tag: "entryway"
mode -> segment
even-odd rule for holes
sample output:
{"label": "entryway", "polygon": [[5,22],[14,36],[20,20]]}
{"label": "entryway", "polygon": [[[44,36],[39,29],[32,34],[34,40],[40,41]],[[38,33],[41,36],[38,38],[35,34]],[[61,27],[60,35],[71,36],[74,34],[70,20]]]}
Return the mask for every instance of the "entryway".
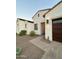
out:
{"label": "entryway", "polygon": [[45,22],[41,23],[41,31],[44,36],[45,32]]}

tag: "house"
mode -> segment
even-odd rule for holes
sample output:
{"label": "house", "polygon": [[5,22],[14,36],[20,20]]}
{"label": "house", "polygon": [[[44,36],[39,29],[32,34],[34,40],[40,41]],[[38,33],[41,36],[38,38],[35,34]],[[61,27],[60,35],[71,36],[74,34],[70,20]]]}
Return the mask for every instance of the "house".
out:
{"label": "house", "polygon": [[29,35],[31,31],[34,31],[34,22],[32,21],[27,21],[27,35]]}
{"label": "house", "polygon": [[22,31],[20,30],[27,30],[26,25],[26,20],[19,18],[17,18],[16,25],[16,31],[18,34]]}
{"label": "house", "polygon": [[30,34],[30,32],[34,30],[34,22],[32,21],[27,20],[19,18],[17,18],[16,25],[17,23],[16,27],[16,31],[18,34],[22,31],[20,30],[26,30],[28,35]]}
{"label": "house", "polygon": [[50,10],[44,14],[45,18],[45,38],[51,41],[55,41],[62,42],[62,1],[60,1],[60,2],[55,5],[55,6],[50,9],[52,10]]}
{"label": "house", "polygon": [[37,13],[32,17],[33,21],[30,21],[18,18],[17,23],[17,30],[16,30],[18,34],[21,30],[26,30],[28,35],[29,34],[30,34],[31,31],[33,31],[38,35],[46,34],[45,35],[45,39],[52,41],[55,41],[62,42],[62,1],[61,1],[57,3],[54,7],[50,8],[37,11]]}
{"label": "house", "polygon": [[45,9],[37,11],[37,12],[32,18],[34,22],[34,30],[37,35],[40,35],[45,34],[45,19],[43,15],[51,9],[49,8],[50,9]]}

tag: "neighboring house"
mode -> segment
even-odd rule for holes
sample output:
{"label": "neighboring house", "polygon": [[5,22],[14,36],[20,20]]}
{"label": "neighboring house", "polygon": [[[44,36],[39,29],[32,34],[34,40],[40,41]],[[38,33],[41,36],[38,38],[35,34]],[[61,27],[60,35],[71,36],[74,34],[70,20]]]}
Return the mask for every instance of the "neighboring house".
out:
{"label": "neighboring house", "polygon": [[50,10],[50,8],[48,9],[39,10],[32,18],[34,22],[34,30],[37,35],[41,35],[45,33],[45,19],[43,15]]}
{"label": "neighboring house", "polygon": [[45,38],[51,41],[54,41],[52,40],[62,42],[62,1],[61,1],[52,8],[51,7],[51,11],[50,9],[47,13],[45,13],[44,17],[45,15]]}
{"label": "neighboring house", "polygon": [[22,31],[20,30],[27,30],[26,25],[26,20],[19,18],[17,18],[16,25],[16,31],[18,34]]}
{"label": "neighboring house", "polygon": [[16,31],[18,34],[22,31],[20,30],[26,30],[28,35],[30,34],[30,32],[34,30],[34,26],[33,21],[25,20],[26,19],[17,18],[17,20],[16,25],[17,23],[16,27]]}
{"label": "neighboring house", "polygon": [[34,22],[32,21],[27,21],[27,34],[29,35],[31,31],[34,31]]}

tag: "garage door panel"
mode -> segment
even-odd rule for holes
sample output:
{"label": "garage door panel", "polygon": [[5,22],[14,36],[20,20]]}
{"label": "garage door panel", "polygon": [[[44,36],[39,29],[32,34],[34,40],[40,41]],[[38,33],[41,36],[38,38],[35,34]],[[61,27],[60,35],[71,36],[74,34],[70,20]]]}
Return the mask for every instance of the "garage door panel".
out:
{"label": "garage door panel", "polygon": [[62,23],[53,23],[52,27],[53,25],[52,29],[53,27],[53,40],[57,41],[62,42]]}

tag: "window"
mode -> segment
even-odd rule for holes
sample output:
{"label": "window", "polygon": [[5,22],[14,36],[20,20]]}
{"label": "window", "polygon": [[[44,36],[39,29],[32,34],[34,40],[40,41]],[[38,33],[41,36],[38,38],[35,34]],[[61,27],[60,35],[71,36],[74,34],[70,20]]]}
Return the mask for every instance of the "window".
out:
{"label": "window", "polygon": [[25,24],[25,28],[27,28],[27,24]]}
{"label": "window", "polygon": [[37,30],[38,30],[38,28],[37,24],[34,24],[34,29]]}
{"label": "window", "polygon": [[43,18],[45,18],[45,15],[43,15]]}
{"label": "window", "polygon": [[46,23],[49,24],[49,20],[46,20]]}
{"label": "window", "polygon": [[39,13],[38,16],[39,18]]}

